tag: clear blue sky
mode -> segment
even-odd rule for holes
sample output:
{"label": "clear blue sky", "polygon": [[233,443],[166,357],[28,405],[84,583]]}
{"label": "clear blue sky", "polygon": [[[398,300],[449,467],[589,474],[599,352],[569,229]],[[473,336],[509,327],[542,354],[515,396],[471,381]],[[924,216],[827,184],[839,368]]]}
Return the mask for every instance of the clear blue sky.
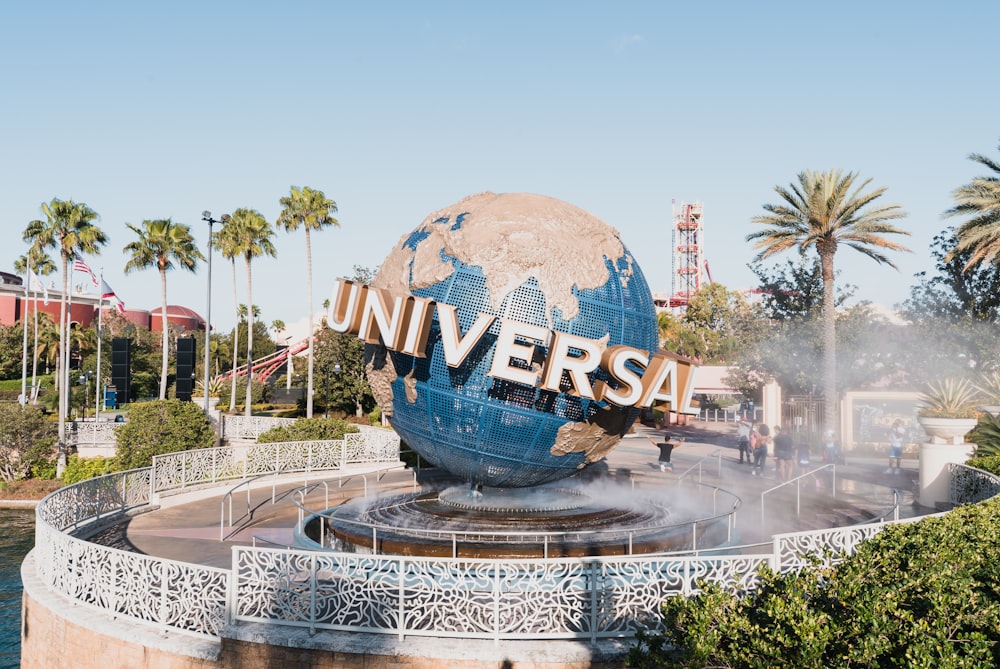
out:
{"label": "clear blue sky", "polygon": [[[0,215],[7,242],[0,250],[0,268],[8,271],[25,249],[20,233],[53,196],[86,203],[96,211],[111,242],[91,264],[132,308],[155,308],[160,302],[156,271],[124,275],[122,247],[134,238],[124,224],[165,217],[191,225],[203,249],[208,231],[200,212],[255,208],[273,222],[291,185],[319,188],[338,203],[341,227],[313,236],[317,308],[337,276],[350,276],[354,265],[377,267],[393,244],[432,211],[481,191],[540,193],[575,203],[619,229],[655,291],[669,291],[671,200],[704,202],[705,249],[715,280],[733,288],[751,287],[750,219],[802,170],[851,169],[889,189],[883,201],[903,205],[913,253],[898,257],[899,273],[845,248],[837,257],[843,280],[859,285],[859,297],[891,305],[906,299],[915,272],[932,269],[929,240],[943,228],[952,190],[984,170],[966,158],[972,151],[998,158],[1000,81],[993,62],[1000,5],[995,0],[939,2],[547,2],[40,2],[6,3],[0,11],[0,128]],[[266,322],[304,319],[306,308],[303,234],[276,233],[277,256],[254,264],[254,298]],[[176,270],[168,278],[168,300],[205,312],[205,268],[195,276]],[[218,329],[233,325],[231,273],[218,255],[213,265],[213,322]]]}

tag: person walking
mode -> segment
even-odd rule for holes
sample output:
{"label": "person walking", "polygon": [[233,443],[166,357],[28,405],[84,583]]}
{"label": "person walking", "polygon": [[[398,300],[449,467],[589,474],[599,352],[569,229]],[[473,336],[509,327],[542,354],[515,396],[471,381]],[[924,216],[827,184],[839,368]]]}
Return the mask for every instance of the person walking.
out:
{"label": "person walking", "polygon": [[888,474],[899,474],[904,440],[906,432],[901,420],[897,418],[892,425],[889,436],[890,440],[889,453],[889,468],[884,471]]}
{"label": "person walking", "polygon": [[672,450],[677,446],[684,442],[683,436],[676,444],[671,443],[672,435],[668,432],[663,432],[663,441],[657,441],[651,436],[647,436],[651,443],[659,448],[659,456],[658,461],[661,472],[673,471],[673,465],[671,461]]}
{"label": "person walking", "polygon": [[791,478],[793,463],[795,454],[791,436],[783,431],[780,426],[775,426],[773,439],[774,447],[774,454],[777,464],[777,476],[779,481],[785,481]]}
{"label": "person walking", "polygon": [[770,429],[767,425],[762,423],[758,426],[757,430],[758,436],[756,446],[754,450],[754,467],[753,474],[763,476],[766,464],[766,460],[768,448],[771,443]]}
{"label": "person walking", "polygon": [[743,465],[745,456],[747,464],[752,464],[752,454],[750,448],[751,423],[745,417],[741,417],[737,431],[737,439],[739,451],[739,463]]}

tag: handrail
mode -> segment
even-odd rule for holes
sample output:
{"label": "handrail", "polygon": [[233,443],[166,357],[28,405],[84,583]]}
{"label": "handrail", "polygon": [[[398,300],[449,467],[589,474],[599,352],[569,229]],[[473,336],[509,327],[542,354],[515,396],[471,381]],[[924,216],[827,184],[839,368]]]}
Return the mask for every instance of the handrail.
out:
{"label": "handrail", "polygon": [[698,468],[698,483],[702,483],[702,466],[703,462],[712,457],[716,457],[718,469],[717,477],[722,479],[722,449],[717,449],[717,450],[707,455],[703,456],[687,469],[677,476],[678,483],[694,470]]}
{"label": "handrail", "polygon": [[796,483],[796,516],[800,515],[801,511],[801,480],[825,469],[831,469],[832,473],[831,496],[836,497],[836,463],[828,463],[775,486],[766,490],[761,493],[761,520],[762,524],[766,522],[765,507],[765,496],[792,483]]}
{"label": "handrail", "polygon": [[[452,557],[457,557],[459,542],[484,541],[483,536],[487,534],[492,542],[515,543],[519,540],[543,541],[543,554],[548,557],[549,539],[568,536],[587,537],[612,536],[616,535],[628,537],[628,555],[632,555],[634,537],[650,532],[657,532],[690,526],[692,530],[692,547],[686,553],[697,552],[697,528],[727,518],[727,541],[732,539],[735,515],[742,505],[742,498],[717,486],[696,483],[711,490],[713,495],[713,514],[664,525],[651,525],[631,530],[599,529],[595,530],[583,529],[575,531],[548,531],[456,530],[408,527],[407,533],[429,537],[452,539]],[[355,526],[371,531],[373,543],[372,554],[377,554],[377,539],[380,531],[391,532],[398,528],[381,523],[365,522],[339,518],[338,523]],[[721,513],[717,511],[717,496],[720,491],[732,497],[734,501],[730,509]],[[327,509],[321,512],[314,512],[313,517],[328,519],[333,512]],[[303,519],[304,506],[300,507],[300,524]],[[399,496],[401,501],[406,498]]]}

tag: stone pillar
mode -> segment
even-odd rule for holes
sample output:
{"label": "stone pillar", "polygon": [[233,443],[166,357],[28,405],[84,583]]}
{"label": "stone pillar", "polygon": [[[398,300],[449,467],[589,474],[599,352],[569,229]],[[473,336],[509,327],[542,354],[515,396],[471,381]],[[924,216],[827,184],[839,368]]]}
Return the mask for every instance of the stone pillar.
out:
{"label": "stone pillar", "polygon": [[952,463],[960,464],[965,462],[971,455],[975,447],[973,443],[937,443],[933,442],[921,443],[919,453],[919,504],[924,507],[936,508],[939,503],[945,504],[950,502],[950,474],[947,466]]}

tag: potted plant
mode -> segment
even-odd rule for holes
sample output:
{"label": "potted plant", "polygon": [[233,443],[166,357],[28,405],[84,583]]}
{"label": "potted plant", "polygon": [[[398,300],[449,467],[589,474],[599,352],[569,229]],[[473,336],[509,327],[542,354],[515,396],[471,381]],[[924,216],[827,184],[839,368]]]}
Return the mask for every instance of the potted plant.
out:
{"label": "potted plant", "polygon": [[918,503],[922,506],[933,508],[949,504],[951,500],[950,486],[951,478],[949,466],[964,463],[971,455],[975,446],[967,441],[967,434],[976,427],[979,414],[978,406],[980,398],[979,390],[970,380],[962,378],[949,378],[929,383],[919,398],[918,421],[929,439],[920,445],[919,460],[919,482]]}
{"label": "potted plant", "polygon": [[921,407],[918,411],[918,420],[927,435],[934,440],[941,439],[949,443],[965,443],[965,435],[975,427],[980,413],[978,406],[980,398],[980,389],[967,379],[950,378],[928,383],[926,389],[919,397]]}
{"label": "potted plant", "polygon": [[980,407],[982,411],[987,412],[996,416],[1000,416],[1000,371],[995,370],[991,372],[983,374],[975,385],[984,398],[985,405]]}

